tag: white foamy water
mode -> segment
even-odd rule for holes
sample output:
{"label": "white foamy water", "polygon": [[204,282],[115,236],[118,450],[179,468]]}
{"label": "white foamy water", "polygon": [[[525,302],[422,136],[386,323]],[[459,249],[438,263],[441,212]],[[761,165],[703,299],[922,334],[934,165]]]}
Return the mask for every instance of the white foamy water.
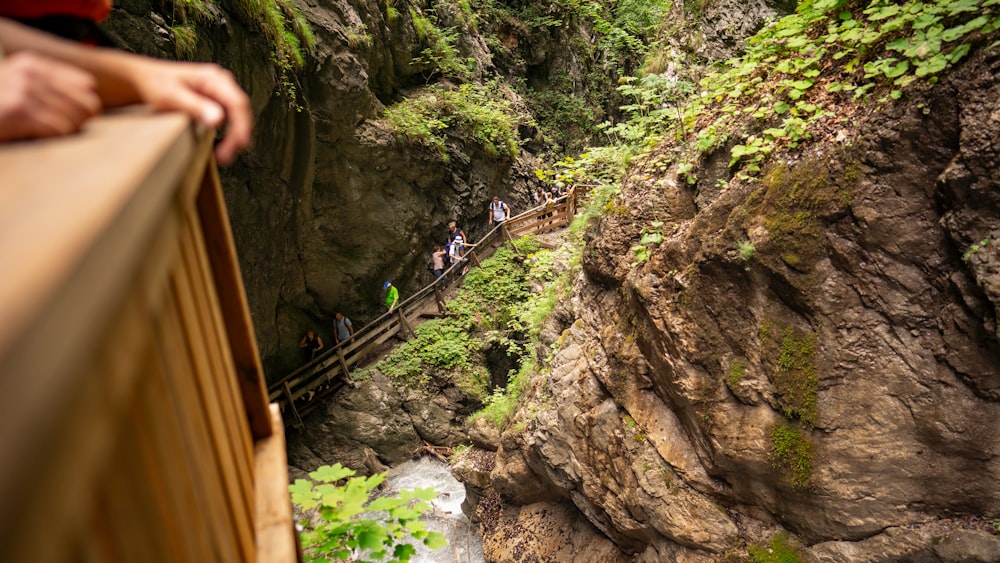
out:
{"label": "white foamy water", "polygon": [[463,485],[453,477],[447,465],[427,456],[417,460],[405,462],[394,467],[388,473],[386,483],[394,491],[431,487],[437,492],[437,497],[430,502],[432,509],[422,519],[427,522],[428,530],[441,532],[449,542],[448,546],[433,551],[426,548],[419,542],[412,542],[417,549],[417,553],[410,561],[414,563],[484,563],[482,543],[476,528],[461,511],[461,505],[465,498],[465,490]]}

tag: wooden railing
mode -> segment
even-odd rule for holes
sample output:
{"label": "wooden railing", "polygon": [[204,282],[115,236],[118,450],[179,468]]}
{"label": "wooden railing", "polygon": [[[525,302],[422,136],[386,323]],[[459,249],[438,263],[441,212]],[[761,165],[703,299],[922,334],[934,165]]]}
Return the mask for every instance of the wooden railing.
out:
{"label": "wooden railing", "polygon": [[447,314],[443,292],[460,279],[460,272],[467,266],[475,267],[506,242],[530,233],[540,234],[568,225],[575,214],[577,199],[576,190],[571,190],[568,195],[558,199],[553,206],[540,206],[513,217],[491,230],[466,253],[465,260],[449,267],[440,279],[426,286],[399,304],[391,314],[385,313],[355,332],[353,339],[340,343],[291,373],[269,385],[269,400],[278,403],[287,420],[298,426],[302,425],[304,416],[319,404],[320,400],[351,384],[351,370],[366,361],[389,340],[399,336],[407,339],[413,336],[413,327],[421,316]]}
{"label": "wooden railing", "polygon": [[282,423],[278,409],[269,402],[212,154],[212,131],[196,131],[185,116],[132,111],[93,119],[81,134],[53,140],[0,145],[0,315],[0,541],[6,562],[301,562],[290,510]]}

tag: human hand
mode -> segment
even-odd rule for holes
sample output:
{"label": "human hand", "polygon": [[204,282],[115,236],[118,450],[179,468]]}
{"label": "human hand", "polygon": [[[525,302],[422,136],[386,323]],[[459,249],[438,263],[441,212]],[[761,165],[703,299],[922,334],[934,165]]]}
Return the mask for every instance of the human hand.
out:
{"label": "human hand", "polygon": [[86,120],[97,114],[101,108],[101,103],[96,91],[96,81],[90,74],[77,68],[31,52],[19,52],[0,61],[0,125],[0,141],[46,137],[70,134],[79,131]]}
{"label": "human hand", "polygon": [[177,110],[185,113],[198,122],[210,127],[220,127],[225,121],[226,131],[223,139],[216,148],[216,158],[222,164],[230,164],[239,152],[250,144],[253,128],[253,120],[249,99],[230,72],[215,64],[203,63],[185,63],[142,58],[135,58],[132,79],[139,98],[156,110]]}

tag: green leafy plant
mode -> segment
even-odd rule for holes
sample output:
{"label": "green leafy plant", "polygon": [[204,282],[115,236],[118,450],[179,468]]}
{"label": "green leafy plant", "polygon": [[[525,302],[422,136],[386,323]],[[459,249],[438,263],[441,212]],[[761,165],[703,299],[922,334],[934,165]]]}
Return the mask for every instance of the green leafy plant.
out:
{"label": "green leafy plant", "polygon": [[174,42],[175,54],[179,59],[193,59],[198,40],[197,31],[193,25],[185,24],[172,26],[170,27]]}
{"label": "green leafy plant", "polygon": [[372,37],[368,32],[367,24],[362,23],[358,23],[349,27],[345,33],[348,44],[353,48],[366,47],[364,48],[371,47],[373,41]]}
{"label": "green leafy plant", "polygon": [[315,38],[310,25],[293,0],[231,0],[225,3],[212,0],[173,0],[171,16],[175,23],[171,27],[174,38],[176,55],[180,58],[192,58],[197,42],[197,22],[211,21],[215,16],[211,6],[226,7],[252,29],[261,33],[272,48],[271,60],[277,73],[278,93],[286,96],[291,106],[300,110],[297,100],[297,89],[295,83],[295,73],[303,67],[306,53],[315,49]]}
{"label": "green leafy plant", "polygon": [[982,249],[990,245],[990,240],[987,238],[973,244],[963,253],[962,258],[963,261],[969,261],[973,255],[974,255]]}
{"label": "green leafy plant", "polygon": [[420,516],[431,508],[427,501],[434,499],[437,493],[431,488],[400,491],[397,495],[372,498],[373,492],[385,479],[384,473],[366,477],[355,477],[356,471],[336,465],[321,467],[309,474],[310,480],[298,479],[290,487],[292,501],[305,511],[316,510],[320,521],[315,523],[304,521],[302,538],[307,562],[325,562],[335,559],[345,561],[362,561],[366,551],[373,561],[406,562],[416,553],[414,546],[403,539],[408,535],[433,550],[448,545],[442,533],[427,530]]}
{"label": "green leafy plant", "polygon": [[664,235],[659,229],[665,224],[661,221],[654,221],[651,225],[651,229],[644,228],[641,234],[640,243],[630,248],[635,253],[636,261],[632,263],[633,267],[649,260],[649,245],[659,245],[664,239]]}
{"label": "green leafy plant", "polygon": [[436,148],[448,160],[445,133],[452,130],[470,135],[489,155],[516,157],[519,151],[518,127],[521,123],[521,119],[509,100],[505,98],[499,83],[491,82],[484,85],[463,84],[454,89],[434,84],[428,87],[419,95],[406,98],[400,102],[386,108],[384,115],[385,123],[401,137]]}
{"label": "green leafy plant", "polygon": [[756,250],[755,246],[750,242],[746,240],[742,240],[737,243],[737,251],[740,258],[743,262],[749,262],[754,257]]}
{"label": "green leafy plant", "polygon": [[466,81],[470,79],[476,63],[474,58],[462,57],[456,46],[460,32],[454,28],[448,28],[442,29],[438,27],[436,18],[424,15],[411,5],[410,12],[418,37],[425,46],[420,56],[413,59],[413,63],[427,65],[431,71],[424,73],[427,83],[440,76],[448,77]]}
{"label": "green leafy plant", "polygon": [[[807,0],[799,3],[796,12],[773,23],[750,39],[745,55],[704,76],[698,83],[699,95],[690,95],[690,89],[656,91],[654,78],[623,78],[619,89],[628,102],[621,107],[630,119],[604,127],[610,142],[648,148],[661,141],[665,148],[655,152],[656,169],[673,162],[688,163],[694,148],[703,156],[734,137],[730,163],[739,179],[754,180],[774,154],[812,139],[817,132],[838,127],[837,122],[848,119],[826,108],[858,103],[886,103],[902,97],[909,85],[918,80],[934,81],[941,71],[962,61],[974,49],[986,43],[1000,27],[1000,2],[996,0],[920,0],[863,2],[859,0]],[[674,127],[676,143],[665,134]]]}
{"label": "green leafy plant", "polygon": [[484,408],[470,416],[470,421],[479,418],[486,418],[500,431],[506,430],[520,405],[519,402],[530,381],[531,374],[536,368],[534,361],[525,361],[510,380],[506,387],[495,389],[486,400]]}

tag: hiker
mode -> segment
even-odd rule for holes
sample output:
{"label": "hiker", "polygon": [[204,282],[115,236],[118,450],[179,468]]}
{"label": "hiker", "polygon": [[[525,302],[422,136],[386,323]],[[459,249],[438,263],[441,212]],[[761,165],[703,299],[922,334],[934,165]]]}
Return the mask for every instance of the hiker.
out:
{"label": "hiker", "polygon": [[[546,209],[554,209],[556,203],[555,199],[550,191],[547,190],[543,192],[543,203]],[[553,216],[553,213],[549,212],[543,217],[548,218]]]}
{"label": "hiker", "polygon": [[348,340],[352,343],[354,342],[354,330],[351,320],[339,311],[335,313],[334,332],[335,343],[338,345]]}
{"label": "hiker", "polygon": [[499,225],[510,218],[510,209],[507,204],[500,200],[498,196],[493,196],[492,201],[489,205],[488,209],[489,213],[489,220],[488,225],[498,224]]}
{"label": "hiker", "polygon": [[442,249],[439,245],[435,245],[432,254],[432,272],[436,281],[442,277],[445,268],[444,265],[444,259],[446,255],[446,251]]}
{"label": "hiker", "polygon": [[534,206],[537,207],[543,204],[544,200],[543,196],[543,192],[541,188],[537,188],[531,192],[531,196],[532,200]]}
{"label": "hiker", "polygon": [[305,360],[308,361],[315,359],[317,352],[323,349],[324,345],[321,338],[316,334],[313,328],[309,328],[299,343],[299,348],[303,350],[303,355]]}
{"label": "hiker", "polygon": [[[451,244],[449,257],[451,264],[456,264],[460,262],[467,262],[467,258],[465,258],[465,253],[467,248],[472,248],[478,245],[466,243],[462,236],[456,236]],[[469,272],[470,264],[466,263],[464,267],[461,270],[460,275],[463,276]]]}
{"label": "hiker", "polygon": [[462,236],[456,236],[451,242],[449,248],[449,261],[451,264],[455,264],[461,261],[464,253],[463,247],[464,245],[464,240]]}
{"label": "hiker", "polygon": [[448,239],[449,243],[453,242],[456,237],[461,237],[463,241],[467,242],[468,240],[465,234],[457,225],[455,221],[452,221],[448,223],[449,234],[448,232]]}
{"label": "hiker", "polygon": [[448,236],[448,255],[451,263],[453,264],[458,262],[464,254],[464,247],[468,245],[468,239],[463,231],[457,227],[456,222],[452,221],[448,224],[449,233]]}
{"label": "hiker", "polygon": [[383,286],[383,290],[386,294],[385,300],[385,304],[388,310],[388,313],[392,313],[397,305],[399,297],[397,288],[392,285],[390,281],[386,281]]}
{"label": "hiker", "polygon": [[[9,55],[0,61],[0,141],[48,137],[78,132],[86,121],[106,108],[143,103],[158,111],[179,110],[203,125],[217,127],[227,122],[226,133],[214,152],[220,163],[227,164],[250,142],[253,122],[249,99],[229,72],[214,64],[165,61],[108,48],[83,45],[21,24],[6,17],[30,18],[36,14],[18,11],[5,3],[0,4],[0,35],[0,49]],[[111,8],[109,1],[105,11],[96,14],[101,20]],[[25,9],[34,9],[34,3],[21,2]]]}

